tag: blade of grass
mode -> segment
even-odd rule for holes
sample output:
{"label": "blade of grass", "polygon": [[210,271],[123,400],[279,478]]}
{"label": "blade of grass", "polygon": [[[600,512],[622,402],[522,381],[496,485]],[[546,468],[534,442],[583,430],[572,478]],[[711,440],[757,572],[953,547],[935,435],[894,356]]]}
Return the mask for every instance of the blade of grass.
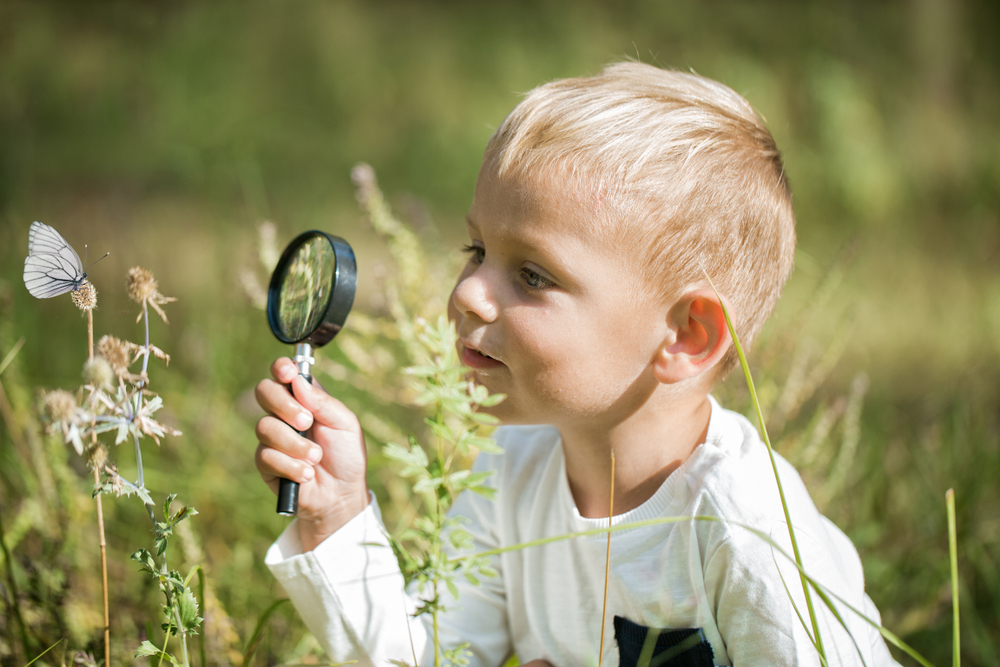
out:
{"label": "blade of grass", "polygon": [[958,565],[957,560],[957,537],[954,489],[949,489],[946,493],[946,500],[949,544],[953,610],[953,667],[960,667],[961,660],[960,651],[960,619]]}
{"label": "blade of grass", "polygon": [[25,343],[25,339],[23,336],[13,347],[4,358],[2,362],[0,362],[0,374],[2,374],[7,367],[12,361]]}
{"label": "blade of grass", "polygon": [[66,641],[65,638],[57,641],[46,649],[41,653],[26,664],[25,667],[28,667],[32,664],[38,660],[62,642]]}
{"label": "blade of grass", "polygon": [[800,569],[800,577],[808,611],[813,628],[817,650],[819,654],[825,661],[826,657],[818,622],[804,571],[802,567],[802,561],[782,484],[779,476],[772,446],[770,442],[760,404],[746,358],[728,311],[721,296],[705,271],[706,278],[719,300],[726,322],[729,331],[741,365],[758,419],[762,436],[768,452],[774,473],[796,563]]}
{"label": "blade of grass", "polygon": [[270,617],[282,604],[290,602],[289,598],[284,598],[276,601],[269,606],[261,616],[249,641],[243,658],[242,667],[247,667],[259,644],[263,636],[263,630],[266,623]]}
{"label": "blade of grass", "polygon": [[602,618],[600,639],[598,661],[598,667],[602,665],[603,651],[605,638],[606,620],[610,566],[611,539],[612,533],[611,529],[614,511],[615,458],[613,451],[611,454],[611,469],[610,492],[606,557],[606,567],[604,585],[604,593],[602,609]]}

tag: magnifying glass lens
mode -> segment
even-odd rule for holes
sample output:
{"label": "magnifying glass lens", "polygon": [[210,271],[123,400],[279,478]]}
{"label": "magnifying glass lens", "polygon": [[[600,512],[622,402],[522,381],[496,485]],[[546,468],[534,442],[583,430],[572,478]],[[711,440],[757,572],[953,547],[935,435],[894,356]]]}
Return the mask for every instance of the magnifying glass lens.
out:
{"label": "magnifying glass lens", "polygon": [[314,331],[324,316],[329,302],[337,262],[334,248],[325,236],[315,236],[299,246],[288,263],[281,281],[278,322],[282,335],[288,340],[300,340]]}

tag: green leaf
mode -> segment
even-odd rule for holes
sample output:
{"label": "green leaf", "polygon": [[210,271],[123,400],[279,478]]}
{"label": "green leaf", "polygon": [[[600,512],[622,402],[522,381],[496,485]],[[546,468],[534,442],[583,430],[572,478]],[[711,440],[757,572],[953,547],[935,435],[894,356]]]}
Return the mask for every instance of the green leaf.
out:
{"label": "green leaf", "polygon": [[148,640],[144,640],[136,652],[134,657],[145,657],[157,655],[160,653],[160,649]]}
{"label": "green leaf", "polygon": [[203,619],[198,615],[199,608],[197,600],[190,589],[185,587],[182,593],[176,597],[176,605],[182,630],[190,634],[195,634]]}
{"label": "green leaf", "polygon": [[163,509],[163,515],[165,518],[170,516],[169,511],[171,505],[177,494],[171,493],[166,498],[164,502]]}
{"label": "green leaf", "polygon": [[118,429],[115,440],[115,444],[118,445],[127,440],[129,433],[129,429],[130,425],[128,422],[124,422],[118,425]]}
{"label": "green leaf", "polygon": [[432,478],[428,478],[422,479],[415,484],[413,488],[414,493],[420,494],[432,492],[442,485],[443,479],[440,477],[434,477]]}
{"label": "green leaf", "polygon": [[494,394],[489,396],[485,399],[481,401],[477,401],[481,407],[492,407],[496,405],[505,400],[506,396],[505,394]]}
{"label": "green leaf", "polygon": [[493,426],[499,424],[500,422],[498,418],[490,414],[479,412],[475,412],[472,416],[473,421],[485,425]]}
{"label": "green leaf", "polygon": [[495,488],[483,485],[469,486],[467,490],[490,500],[496,499],[496,490]]}
{"label": "green leaf", "polygon": [[158,574],[156,564],[152,556],[147,550],[143,548],[136,551],[131,555],[131,559],[139,563],[142,570],[146,571],[154,575]]}
{"label": "green leaf", "polygon": [[472,547],[474,543],[474,539],[471,533],[464,529],[459,528],[452,531],[449,536],[449,539],[453,547],[458,550],[466,549]]}

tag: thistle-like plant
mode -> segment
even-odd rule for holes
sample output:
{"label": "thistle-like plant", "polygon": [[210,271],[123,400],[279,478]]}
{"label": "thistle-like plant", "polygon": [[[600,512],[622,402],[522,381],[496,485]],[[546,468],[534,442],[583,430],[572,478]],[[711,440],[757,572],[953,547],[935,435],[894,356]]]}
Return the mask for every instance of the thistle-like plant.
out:
{"label": "thistle-like plant", "polygon": [[[161,437],[182,435],[179,431],[157,420],[156,414],[163,406],[162,398],[149,390],[149,359],[154,356],[169,364],[169,356],[149,341],[149,309],[154,310],[166,325],[167,317],[161,306],[175,300],[159,293],[157,282],[149,271],[140,266],[129,270],[128,294],[142,308],[136,322],[144,321],[145,340],[141,345],[106,335],[98,343],[95,357],[93,341],[93,313],[97,300],[97,291],[87,280],[72,295],[73,301],[88,316],[88,355],[83,374],[85,382],[75,393],[56,389],[42,395],[48,432],[57,433],[80,455],[84,456],[94,476],[93,496],[97,501],[104,585],[105,619],[105,663],[110,662],[107,572],[101,495],[136,496],[142,501],[153,526],[155,550],[139,549],[131,556],[157,583],[165,598],[163,629],[166,636],[160,649],[146,640],[135,656],[156,655],[175,664],[189,665],[187,637],[196,633],[201,621],[198,603],[188,584],[195,570],[184,579],[167,565],[168,539],[179,522],[197,513],[192,507],[185,507],[170,513],[175,494],[169,494],[164,504],[162,521],[156,517],[153,500],[145,485],[140,439],[148,436],[159,445]],[[108,449],[100,437],[113,432],[115,446],[131,440],[134,446],[138,475],[135,482],[123,478],[110,458]],[[182,661],[178,660],[166,650],[171,635],[181,638]],[[130,370],[141,358],[143,363],[138,374]]]}

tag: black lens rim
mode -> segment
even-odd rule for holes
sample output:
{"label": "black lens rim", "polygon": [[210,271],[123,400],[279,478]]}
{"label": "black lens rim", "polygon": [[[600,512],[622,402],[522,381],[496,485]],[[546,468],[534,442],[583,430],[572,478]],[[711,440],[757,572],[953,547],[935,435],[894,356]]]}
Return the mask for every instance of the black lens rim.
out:
{"label": "black lens rim", "polygon": [[[302,233],[290,242],[283,252],[272,274],[268,290],[266,311],[269,325],[276,338],[283,343],[290,344],[308,342],[315,347],[323,346],[335,337],[342,328],[353,305],[357,282],[356,261],[353,249],[347,241],[339,237],[317,230],[311,230]],[[304,336],[297,339],[290,339],[283,335],[280,328],[278,315],[280,303],[281,279],[284,275],[288,264],[300,246],[318,236],[324,237],[332,246],[335,256],[335,265],[332,288],[329,295],[323,316],[315,328]]]}

